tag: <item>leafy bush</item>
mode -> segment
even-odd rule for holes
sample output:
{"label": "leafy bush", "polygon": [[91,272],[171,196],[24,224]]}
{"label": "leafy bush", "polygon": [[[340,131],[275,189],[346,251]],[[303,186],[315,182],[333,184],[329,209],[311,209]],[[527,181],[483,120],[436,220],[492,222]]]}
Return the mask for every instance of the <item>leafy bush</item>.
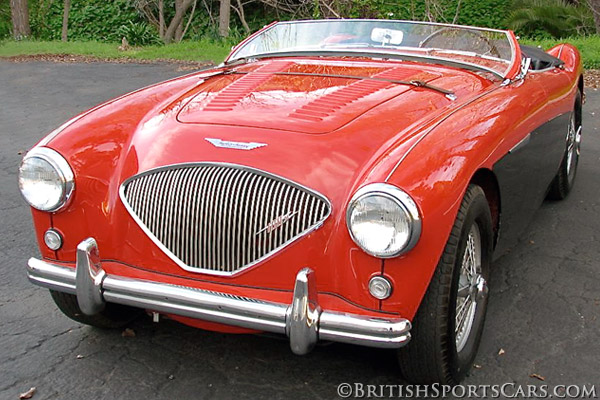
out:
{"label": "leafy bush", "polygon": [[[498,28],[503,28],[505,16],[512,0],[481,0],[477,1],[439,0],[431,13],[437,22],[444,22],[475,26]],[[427,20],[428,18],[425,1],[399,0],[392,2],[384,0],[355,0],[349,16],[356,18],[386,18],[408,20]]]}
{"label": "leafy bush", "polygon": [[[131,23],[142,24],[146,23],[132,6],[128,0],[109,0],[105,1],[85,0],[73,1],[70,12],[68,36],[70,40],[91,40],[111,42],[117,42],[121,40],[121,30]],[[59,40],[61,36],[63,5],[62,1],[41,0],[37,2],[33,2],[30,16],[32,29],[34,37],[44,40]]]}
{"label": "leafy bush", "polygon": [[493,28],[500,29],[505,29],[506,27],[505,17],[511,5],[511,0],[481,0],[479,1],[462,1],[457,21],[458,24]]}
{"label": "leafy bush", "polygon": [[128,23],[120,27],[117,32],[120,37],[125,37],[130,45],[137,46],[143,46],[162,43],[160,38],[157,33],[152,27],[145,23],[128,21]]}
{"label": "leafy bush", "polygon": [[576,6],[568,3],[562,0],[516,0],[514,4],[514,10],[509,15],[507,21],[509,27],[518,33],[529,37],[538,38],[546,38],[550,37],[557,38],[589,34],[594,32],[594,25],[593,16],[589,8],[583,5]]}
{"label": "leafy bush", "polygon": [[12,30],[12,26],[10,8],[10,4],[9,0],[0,0],[0,40],[10,36]]}

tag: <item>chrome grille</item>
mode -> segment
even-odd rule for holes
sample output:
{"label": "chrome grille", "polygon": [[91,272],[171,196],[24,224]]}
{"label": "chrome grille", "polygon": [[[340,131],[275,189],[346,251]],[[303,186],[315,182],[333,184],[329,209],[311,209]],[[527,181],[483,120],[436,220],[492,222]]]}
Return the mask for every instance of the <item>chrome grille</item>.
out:
{"label": "chrome grille", "polygon": [[235,273],[254,264],[322,224],[331,212],[330,203],[325,197],[300,185],[265,172],[246,167],[228,164],[201,163],[177,165],[148,171],[128,179],[121,187],[121,199],[134,219],[165,253],[186,270],[226,275]]}

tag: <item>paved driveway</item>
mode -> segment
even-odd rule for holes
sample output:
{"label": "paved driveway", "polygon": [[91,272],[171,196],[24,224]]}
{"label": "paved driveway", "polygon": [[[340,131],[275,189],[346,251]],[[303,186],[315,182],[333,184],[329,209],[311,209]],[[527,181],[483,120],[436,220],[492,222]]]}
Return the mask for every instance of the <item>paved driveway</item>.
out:
{"label": "paved driveway", "polygon": [[[37,387],[36,399],[189,399],[218,398],[225,399],[336,398],[336,386],[343,382],[359,382],[365,384],[401,384],[393,353],[338,344],[319,347],[306,357],[293,356],[286,341],[251,335],[228,335],[197,330],[169,321],[154,324],[146,319],[131,324],[136,337],[123,337],[120,331],[102,331],[72,322],[56,309],[47,291],[29,284],[25,276],[25,265],[28,257],[38,254],[28,208],[18,192],[15,175],[22,155],[45,134],[71,116],[98,103],[130,90],[180,74],[172,65],[14,63],[0,62],[0,277],[0,399],[17,399],[19,394],[33,386]],[[542,384],[530,374],[539,374],[548,385],[599,384],[600,332],[600,138],[600,92],[589,90],[584,116],[585,128],[584,145],[577,183],[571,196],[564,202],[544,204],[519,244],[495,264],[488,318],[475,368],[465,384]]]}

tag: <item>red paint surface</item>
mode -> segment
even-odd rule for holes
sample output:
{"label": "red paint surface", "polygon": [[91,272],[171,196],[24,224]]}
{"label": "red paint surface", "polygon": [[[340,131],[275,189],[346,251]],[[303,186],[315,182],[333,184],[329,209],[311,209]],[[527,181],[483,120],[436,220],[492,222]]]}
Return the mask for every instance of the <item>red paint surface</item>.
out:
{"label": "red paint surface", "polygon": [[[123,276],[178,284],[273,301],[290,302],[296,272],[307,265],[315,271],[322,308],[368,315],[395,313],[411,319],[417,310],[443,248],[469,180],[479,168],[490,168],[528,133],[546,121],[571,109],[582,66],[577,51],[567,45],[551,50],[566,62],[566,69],[530,73],[525,80],[502,87],[500,81],[455,68],[407,62],[360,59],[301,58],[267,59],[236,68],[249,74],[211,75],[211,71],[194,74],[151,87],[97,108],[41,142],[63,154],[74,170],[76,187],[70,207],[51,216],[37,211],[33,213],[38,239],[51,224],[65,235],[64,247],[54,255],[40,241],[43,257],[74,263],[76,244],[88,237],[96,238],[107,272]],[[122,182],[133,175],[159,166],[200,161],[241,164],[277,174],[322,193],[333,203],[332,213],[323,226],[258,264],[230,278],[183,271],[146,236],[126,211],[117,193]],[[367,293],[368,278],[382,270],[382,260],[367,255],[354,244],[347,231],[344,214],[349,199],[361,185],[387,180],[408,192],[416,200],[423,218],[422,236],[416,247],[405,255],[385,261],[385,273],[394,283],[393,297],[380,303]],[[456,102],[431,89],[363,80],[272,74],[276,71],[321,73],[363,76],[392,76],[402,80],[421,79],[456,93]],[[216,148],[204,138],[268,144],[252,151]]]}

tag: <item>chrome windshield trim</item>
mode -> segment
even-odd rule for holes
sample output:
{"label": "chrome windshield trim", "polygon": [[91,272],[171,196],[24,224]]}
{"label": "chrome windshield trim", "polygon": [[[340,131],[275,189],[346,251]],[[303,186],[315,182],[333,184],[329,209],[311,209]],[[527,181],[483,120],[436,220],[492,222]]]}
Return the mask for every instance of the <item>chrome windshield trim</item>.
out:
{"label": "chrome windshield trim", "polygon": [[[421,55],[398,52],[370,52],[360,49],[346,49],[342,51],[312,50],[306,50],[274,52],[258,54],[252,56],[253,59],[273,58],[282,57],[341,57],[345,56],[366,57],[385,60],[390,59],[395,59],[413,61],[435,61],[435,64],[457,67],[461,67],[472,70],[491,73],[501,79],[505,76],[504,75],[490,68],[476,64],[464,61],[454,60],[447,58],[425,55]],[[240,59],[234,59],[232,63]]]}
{"label": "chrome windshield trim", "polygon": [[[122,203],[125,208],[136,223],[158,248],[163,251],[166,255],[180,267],[189,272],[228,277],[237,275],[258,264],[278,253],[290,245],[323,226],[323,225],[332,213],[333,209],[332,204],[328,198],[320,193],[303,185],[280,176],[266,171],[238,164],[219,162],[196,162],[192,163],[187,163],[173,164],[155,168],[139,173],[128,178],[119,186],[119,196]],[[125,188],[129,182],[140,177],[162,171],[171,169],[190,168],[196,166],[215,166],[235,168],[251,172],[261,176],[271,178],[289,185],[294,186],[315,196],[325,202],[328,206],[328,213],[317,223],[308,229],[301,232],[293,238],[285,242],[278,247],[254,261],[235,271],[230,272],[224,271],[216,271],[211,269],[190,267],[181,260],[171,251],[154,235],[137,215],[125,197]]]}

